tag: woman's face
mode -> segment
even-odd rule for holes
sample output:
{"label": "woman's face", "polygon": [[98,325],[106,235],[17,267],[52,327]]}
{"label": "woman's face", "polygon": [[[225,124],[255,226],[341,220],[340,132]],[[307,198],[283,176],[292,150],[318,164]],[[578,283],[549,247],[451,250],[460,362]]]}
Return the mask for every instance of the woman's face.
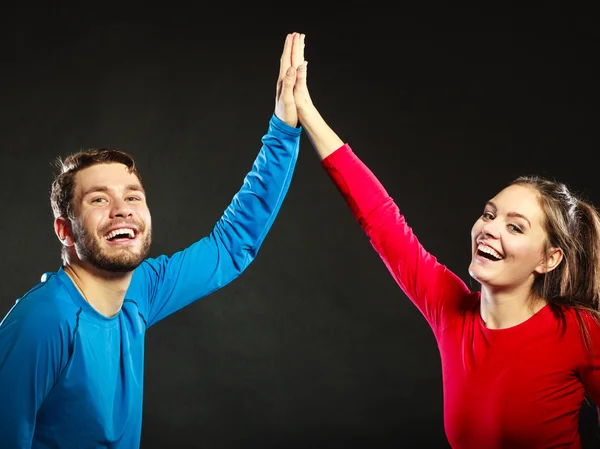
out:
{"label": "woman's face", "polygon": [[547,236],[544,226],[544,213],[540,205],[538,193],[531,187],[520,185],[511,185],[501,191],[485,205],[483,214],[474,224],[471,231],[472,243],[472,258],[469,268],[470,275],[481,284],[498,289],[513,289],[528,284],[532,286],[536,273],[542,273],[548,270],[548,261],[545,255]]}

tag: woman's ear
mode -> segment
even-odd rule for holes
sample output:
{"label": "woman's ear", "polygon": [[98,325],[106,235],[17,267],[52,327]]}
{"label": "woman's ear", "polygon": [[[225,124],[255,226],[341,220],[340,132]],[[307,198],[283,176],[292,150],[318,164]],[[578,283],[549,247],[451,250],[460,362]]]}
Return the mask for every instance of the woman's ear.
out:
{"label": "woman's ear", "polygon": [[551,248],[536,269],[536,273],[537,272],[541,274],[549,272],[555,269],[561,262],[563,258],[563,251],[559,248]]}

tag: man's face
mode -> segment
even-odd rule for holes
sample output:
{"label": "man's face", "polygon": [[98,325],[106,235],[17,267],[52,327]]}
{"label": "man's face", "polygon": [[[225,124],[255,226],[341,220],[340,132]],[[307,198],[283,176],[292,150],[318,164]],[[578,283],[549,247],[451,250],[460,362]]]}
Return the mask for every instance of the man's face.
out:
{"label": "man's face", "polygon": [[72,235],[75,249],[80,260],[88,262],[99,269],[115,272],[126,272],[134,270],[149,254],[151,243],[151,216],[146,202],[145,193],[136,175],[130,172],[125,165],[117,163],[98,164],[84,169],[75,175],[75,182],[73,204],[74,216],[71,220]]}

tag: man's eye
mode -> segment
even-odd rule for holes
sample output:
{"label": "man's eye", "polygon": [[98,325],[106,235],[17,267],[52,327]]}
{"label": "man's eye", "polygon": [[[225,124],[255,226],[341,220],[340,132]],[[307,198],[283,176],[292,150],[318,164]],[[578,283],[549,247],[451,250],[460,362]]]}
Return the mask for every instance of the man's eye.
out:
{"label": "man's eye", "polygon": [[106,199],[104,198],[97,198],[92,200],[92,203],[101,203],[106,201]]}
{"label": "man's eye", "polygon": [[140,201],[140,198],[138,197],[129,197],[128,196],[127,201]]}

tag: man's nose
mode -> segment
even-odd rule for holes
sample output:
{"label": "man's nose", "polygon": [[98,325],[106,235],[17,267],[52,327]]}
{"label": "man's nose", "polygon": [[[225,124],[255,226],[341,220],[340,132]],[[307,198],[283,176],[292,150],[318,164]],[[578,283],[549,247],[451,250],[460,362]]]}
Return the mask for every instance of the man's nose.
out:
{"label": "man's nose", "polygon": [[115,199],[112,204],[111,213],[111,217],[128,217],[132,215],[131,206],[126,200],[122,199]]}

